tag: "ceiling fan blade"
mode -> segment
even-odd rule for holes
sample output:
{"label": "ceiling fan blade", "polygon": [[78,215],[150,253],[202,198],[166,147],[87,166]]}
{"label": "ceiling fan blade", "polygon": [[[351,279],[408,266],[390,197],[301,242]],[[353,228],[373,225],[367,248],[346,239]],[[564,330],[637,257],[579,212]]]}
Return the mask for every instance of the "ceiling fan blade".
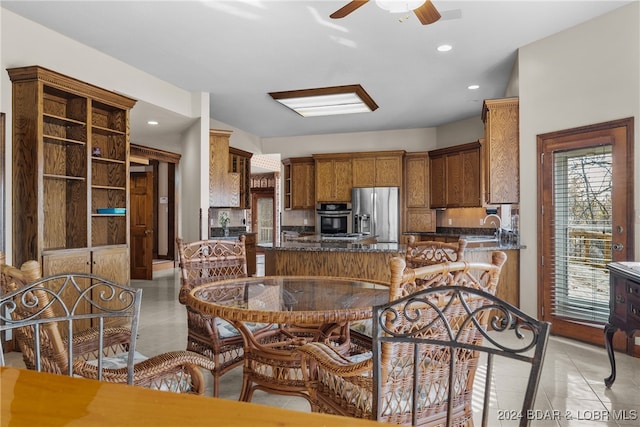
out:
{"label": "ceiling fan blade", "polygon": [[336,19],[343,18],[363,5],[369,1],[367,0],[354,0],[347,3],[347,4],[330,15],[330,18]]}
{"label": "ceiling fan blade", "polygon": [[414,10],[414,12],[417,17],[423,25],[428,25],[434,23],[440,19],[441,15],[432,3],[431,0],[426,0],[423,5]]}

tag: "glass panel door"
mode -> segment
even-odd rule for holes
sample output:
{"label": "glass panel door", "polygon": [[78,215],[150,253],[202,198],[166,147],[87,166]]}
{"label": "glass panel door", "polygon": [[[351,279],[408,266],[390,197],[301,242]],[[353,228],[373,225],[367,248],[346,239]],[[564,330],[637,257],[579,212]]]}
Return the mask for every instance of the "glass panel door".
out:
{"label": "glass panel door", "polygon": [[609,285],[609,275],[605,265],[611,261],[612,214],[612,145],[573,150],[554,153],[553,159],[554,163],[553,212],[554,220],[555,258],[552,265],[555,277],[552,304],[552,314],[580,321],[605,323],[608,319]]}

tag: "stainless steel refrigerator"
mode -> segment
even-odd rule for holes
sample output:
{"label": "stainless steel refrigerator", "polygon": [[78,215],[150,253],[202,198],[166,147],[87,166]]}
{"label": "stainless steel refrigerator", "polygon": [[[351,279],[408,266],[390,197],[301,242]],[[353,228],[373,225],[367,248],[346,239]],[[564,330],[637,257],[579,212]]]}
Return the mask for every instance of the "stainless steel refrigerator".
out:
{"label": "stainless steel refrigerator", "polygon": [[356,187],[352,189],[352,204],[353,232],[368,235],[376,236],[378,242],[399,242],[400,225],[399,216],[399,187]]}

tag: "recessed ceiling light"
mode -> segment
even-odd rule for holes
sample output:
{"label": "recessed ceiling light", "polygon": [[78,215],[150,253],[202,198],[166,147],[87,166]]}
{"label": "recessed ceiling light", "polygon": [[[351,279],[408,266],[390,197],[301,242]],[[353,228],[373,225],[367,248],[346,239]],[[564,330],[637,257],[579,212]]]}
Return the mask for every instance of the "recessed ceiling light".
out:
{"label": "recessed ceiling light", "polygon": [[146,123],[149,125],[150,125],[154,126],[159,124],[159,122],[154,120],[150,120]]}
{"label": "recessed ceiling light", "polygon": [[468,88],[470,90],[475,90],[479,89],[480,86],[476,84],[472,85],[469,85]]}
{"label": "recessed ceiling light", "polygon": [[304,117],[309,117],[371,112],[378,108],[377,104],[373,100],[362,87],[362,85],[353,85],[339,86],[268,93],[274,100],[282,104]]}
{"label": "recessed ceiling light", "polygon": [[437,50],[440,52],[447,52],[451,50],[452,50],[452,46],[448,44],[444,44],[439,46],[438,45]]}

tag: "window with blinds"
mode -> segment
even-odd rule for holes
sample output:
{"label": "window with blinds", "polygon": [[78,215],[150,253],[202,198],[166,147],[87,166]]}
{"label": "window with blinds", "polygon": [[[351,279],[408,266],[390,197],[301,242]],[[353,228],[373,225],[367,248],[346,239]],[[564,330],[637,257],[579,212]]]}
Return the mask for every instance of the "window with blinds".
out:
{"label": "window with blinds", "polygon": [[554,153],[553,212],[554,243],[555,253],[552,265],[555,284],[552,294],[552,315],[579,321],[603,323],[607,321],[609,313],[609,278],[608,271],[605,267],[612,259],[611,248],[612,226],[612,145],[599,146]]}

